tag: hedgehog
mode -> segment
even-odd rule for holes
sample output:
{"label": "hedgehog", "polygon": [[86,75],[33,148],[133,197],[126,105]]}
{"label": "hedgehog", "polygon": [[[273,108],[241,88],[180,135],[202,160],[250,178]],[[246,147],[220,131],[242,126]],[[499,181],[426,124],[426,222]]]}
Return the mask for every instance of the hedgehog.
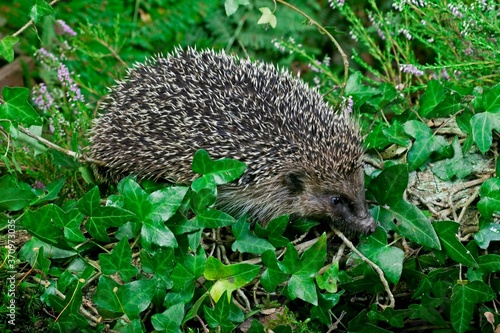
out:
{"label": "hedgehog", "polygon": [[264,224],[278,216],[289,215],[291,219],[308,218],[350,234],[368,234],[375,230],[376,224],[369,212],[364,190],[364,171],[362,165],[363,143],[358,124],[347,111],[335,112],[323,99],[317,88],[312,88],[286,70],[267,63],[242,59],[217,50],[175,49],[166,56],[157,56],[128,70],[127,77],[113,88],[103,108],[104,113],[95,120],[91,132],[89,152],[91,158],[101,162],[97,173],[106,179],[131,174],[141,179],[146,178],[180,184],[188,184],[196,178],[191,168],[192,157],[198,149],[206,149],[212,158],[234,158],[246,163],[247,169],[238,180],[218,187],[216,207],[237,217],[246,215]]}

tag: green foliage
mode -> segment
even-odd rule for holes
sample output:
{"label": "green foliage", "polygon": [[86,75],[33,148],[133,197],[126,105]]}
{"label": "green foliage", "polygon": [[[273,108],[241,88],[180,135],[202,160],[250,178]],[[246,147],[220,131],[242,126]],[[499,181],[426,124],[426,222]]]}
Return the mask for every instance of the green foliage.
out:
{"label": "green foliage", "polygon": [[[20,54],[35,55],[35,71],[25,71],[27,88],[3,87],[0,103],[0,229],[5,231],[0,252],[2,296],[0,314],[11,314],[9,288],[3,288],[12,271],[20,270],[15,286],[16,316],[31,324],[41,322],[51,331],[77,331],[192,332],[211,331],[230,332],[251,322],[249,332],[320,332],[333,329],[355,332],[379,332],[398,331],[419,325],[445,331],[496,331],[500,321],[494,302],[499,292],[500,190],[498,143],[500,124],[499,7],[496,1],[443,3],[436,1],[354,2],[294,1],[289,8],[280,1],[170,1],[130,2],[70,1],[50,6],[46,0],[0,5],[1,30],[0,56],[10,63]],[[338,242],[326,236],[323,226],[282,215],[263,226],[216,209],[217,187],[238,179],[247,166],[231,159],[212,160],[204,149],[193,156],[192,170],[200,175],[189,187],[147,183],[128,177],[107,189],[97,186],[83,157],[68,151],[84,152],[91,124],[110,84],[126,76],[126,68],[156,53],[194,44],[274,61],[297,70],[337,108],[354,113],[366,135],[365,146],[369,156],[365,183],[372,213],[379,225],[374,235],[358,237],[357,252],[338,251]],[[349,79],[344,83],[340,58],[329,42],[294,9],[294,5],[328,29],[352,57]],[[70,33],[58,20],[63,19],[74,33]],[[47,308],[55,316],[48,318],[41,307]],[[34,20],[30,29],[20,30],[30,20]],[[0,330],[13,329],[5,320]],[[31,238],[19,239],[25,231]]]}

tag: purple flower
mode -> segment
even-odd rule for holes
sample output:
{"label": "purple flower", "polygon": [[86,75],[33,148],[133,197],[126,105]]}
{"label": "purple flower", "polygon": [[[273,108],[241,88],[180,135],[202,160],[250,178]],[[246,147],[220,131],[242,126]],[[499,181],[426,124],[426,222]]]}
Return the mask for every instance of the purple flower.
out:
{"label": "purple flower", "polygon": [[33,92],[33,100],[34,104],[38,106],[41,110],[46,111],[53,105],[54,100],[52,96],[48,91],[46,86],[44,83],[40,83],[38,87],[34,87]]}
{"label": "purple flower", "polygon": [[37,189],[41,189],[45,188],[45,185],[41,182],[37,180],[32,186],[32,188]]}
{"label": "purple flower", "polygon": [[345,0],[328,0],[329,6],[333,9],[342,7],[344,4]]}
{"label": "purple flower", "polygon": [[347,98],[343,97],[343,101],[341,109],[342,109],[342,112],[351,113],[353,112],[353,106],[354,104],[352,96],[350,96],[346,99]]}
{"label": "purple flower", "polygon": [[453,15],[461,19],[464,15],[459,11],[458,7],[453,5],[454,4],[448,4],[448,7]]}
{"label": "purple flower", "polygon": [[414,75],[417,76],[421,76],[425,73],[421,70],[420,70],[415,66],[411,64],[403,64],[401,65],[400,66],[400,70],[405,73],[409,73]]}
{"label": "purple flower", "polygon": [[61,83],[62,86],[68,88],[68,91],[66,93],[67,96],[70,101],[79,101],[84,102],[84,100],[80,90],[76,84],[74,82],[71,77],[68,69],[65,65],[61,63],[59,66],[57,73],[58,73],[58,78]]}
{"label": "purple flower", "polygon": [[76,36],[77,34],[73,29],[66,24],[66,22],[60,19],[56,21],[58,27],[60,28],[61,32],[59,33],[60,35],[65,34],[67,34],[71,36]]}

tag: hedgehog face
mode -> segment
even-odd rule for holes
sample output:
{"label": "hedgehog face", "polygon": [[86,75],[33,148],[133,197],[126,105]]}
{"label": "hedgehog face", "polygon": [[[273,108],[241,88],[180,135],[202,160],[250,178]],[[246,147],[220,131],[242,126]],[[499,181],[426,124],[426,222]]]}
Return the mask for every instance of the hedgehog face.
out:
{"label": "hedgehog face", "polygon": [[364,188],[364,175],[362,167],[355,170],[355,171],[340,178],[333,178],[326,181],[320,181],[315,177],[313,177],[302,171],[294,171],[288,172],[285,176],[285,183],[289,190],[291,195],[296,196],[295,200],[297,204],[293,206],[300,208],[296,215],[312,218],[329,223],[332,227],[336,227],[349,234],[369,234],[374,232],[376,228],[376,224],[369,212],[365,197]]}

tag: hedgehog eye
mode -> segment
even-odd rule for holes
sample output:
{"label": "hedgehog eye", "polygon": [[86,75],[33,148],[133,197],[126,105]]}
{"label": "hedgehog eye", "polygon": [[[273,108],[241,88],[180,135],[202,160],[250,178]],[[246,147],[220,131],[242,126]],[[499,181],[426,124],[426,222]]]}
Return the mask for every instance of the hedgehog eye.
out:
{"label": "hedgehog eye", "polygon": [[331,197],[331,204],[333,205],[337,205],[342,203],[343,201],[341,197],[335,195]]}

